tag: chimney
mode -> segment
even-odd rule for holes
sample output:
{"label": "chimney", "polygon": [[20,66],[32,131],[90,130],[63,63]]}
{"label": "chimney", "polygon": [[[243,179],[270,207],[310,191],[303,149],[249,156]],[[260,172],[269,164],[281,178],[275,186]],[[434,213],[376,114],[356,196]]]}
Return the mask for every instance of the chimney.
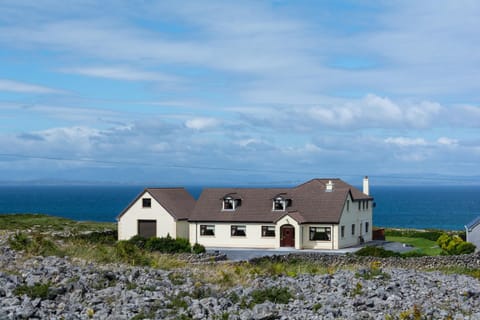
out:
{"label": "chimney", "polygon": [[330,179],[326,185],[325,193],[326,192],[332,192],[333,190],[333,183]]}
{"label": "chimney", "polygon": [[365,176],[363,180],[363,193],[367,195],[369,195],[369,183],[368,176]]}

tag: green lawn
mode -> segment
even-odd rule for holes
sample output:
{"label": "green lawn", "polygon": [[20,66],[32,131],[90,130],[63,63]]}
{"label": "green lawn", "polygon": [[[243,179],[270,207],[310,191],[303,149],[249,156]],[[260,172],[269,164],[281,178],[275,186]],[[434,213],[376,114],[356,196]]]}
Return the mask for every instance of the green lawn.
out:
{"label": "green lawn", "polygon": [[421,238],[402,237],[398,236],[386,236],[386,241],[398,242],[408,244],[414,246],[416,250],[427,255],[431,255],[432,256],[440,254],[442,250],[438,247],[437,242]]}

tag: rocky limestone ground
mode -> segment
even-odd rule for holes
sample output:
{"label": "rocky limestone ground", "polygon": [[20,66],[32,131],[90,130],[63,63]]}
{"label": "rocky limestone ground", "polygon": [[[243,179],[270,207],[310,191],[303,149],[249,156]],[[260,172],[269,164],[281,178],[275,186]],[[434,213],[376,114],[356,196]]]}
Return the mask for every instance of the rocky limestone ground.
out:
{"label": "rocky limestone ground", "polygon": [[[421,272],[414,269],[395,267],[394,259],[389,268],[387,260],[358,260],[363,267],[346,269],[321,275],[310,275],[267,277],[257,277],[245,286],[237,286],[223,290],[216,285],[191,279],[195,268],[187,268],[170,271],[122,265],[98,265],[76,259],[53,257],[24,257],[22,253],[10,249],[5,241],[0,242],[0,319],[212,319],[480,319],[480,280],[464,275],[446,275],[439,272]],[[354,257],[326,257],[318,255],[311,255],[303,258],[330,263],[342,264],[343,260],[358,259]],[[43,293],[36,297],[21,291],[22,288],[36,288]],[[472,255],[465,258],[468,264],[480,264],[480,255]],[[271,259],[283,260],[284,256]]]}

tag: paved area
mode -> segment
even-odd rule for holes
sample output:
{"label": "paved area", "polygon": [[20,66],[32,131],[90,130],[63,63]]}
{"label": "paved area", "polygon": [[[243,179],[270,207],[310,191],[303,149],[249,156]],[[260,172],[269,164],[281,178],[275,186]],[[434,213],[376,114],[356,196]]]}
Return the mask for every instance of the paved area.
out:
{"label": "paved area", "polygon": [[313,253],[332,254],[341,255],[349,253],[353,253],[359,250],[366,245],[382,246],[384,249],[399,252],[406,252],[414,249],[414,248],[405,246],[401,243],[384,241],[372,241],[363,245],[335,250],[314,250],[306,249],[300,250],[293,248],[285,248],[285,247],[274,249],[254,249],[232,248],[222,248],[218,247],[207,248],[207,252],[218,252],[224,254],[226,254],[228,259],[234,261],[243,261],[265,256],[282,255],[286,255],[292,253],[308,253],[315,252]]}

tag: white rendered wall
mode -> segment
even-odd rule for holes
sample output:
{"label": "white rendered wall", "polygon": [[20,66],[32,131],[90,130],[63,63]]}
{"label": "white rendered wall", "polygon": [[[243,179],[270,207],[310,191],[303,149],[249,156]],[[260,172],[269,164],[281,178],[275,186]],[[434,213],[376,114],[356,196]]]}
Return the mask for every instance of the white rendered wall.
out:
{"label": "white rendered wall", "polygon": [[[372,241],[372,227],[373,221],[372,216],[373,211],[372,208],[373,204],[370,199],[368,203],[368,209],[364,210],[362,204],[360,211],[358,208],[358,202],[353,202],[349,195],[347,199],[350,203],[347,211],[347,204],[345,203],[338,228],[338,247],[341,248],[353,246],[359,244],[359,236],[361,235],[365,242]],[[351,235],[351,225],[355,223],[355,234]],[[341,236],[341,228],[342,224],[345,228],[345,234],[343,238]],[[368,232],[365,232],[365,223],[368,222],[369,226]]]}
{"label": "white rendered wall", "polygon": [[[164,237],[168,234],[175,238],[177,235],[177,231],[175,219],[146,191],[120,218],[118,222],[118,240],[127,240],[136,235],[138,231],[138,220],[157,220],[157,237]],[[151,198],[151,208],[142,208],[142,198]]]}
{"label": "white rendered wall", "polygon": [[477,225],[476,227],[472,229],[469,233],[467,229],[467,236],[466,241],[473,243],[476,247],[476,252],[479,252],[480,250],[480,225]]}
{"label": "white rendered wall", "polygon": [[[273,224],[264,223],[266,224],[228,223],[213,223],[205,222],[194,223],[190,222],[190,241],[193,246],[196,242],[207,247],[250,248],[275,248],[279,234],[277,228],[275,237],[262,237],[262,226],[273,226]],[[215,225],[215,236],[200,236],[200,225]],[[231,236],[231,225],[242,225],[246,226],[246,236]]]}

